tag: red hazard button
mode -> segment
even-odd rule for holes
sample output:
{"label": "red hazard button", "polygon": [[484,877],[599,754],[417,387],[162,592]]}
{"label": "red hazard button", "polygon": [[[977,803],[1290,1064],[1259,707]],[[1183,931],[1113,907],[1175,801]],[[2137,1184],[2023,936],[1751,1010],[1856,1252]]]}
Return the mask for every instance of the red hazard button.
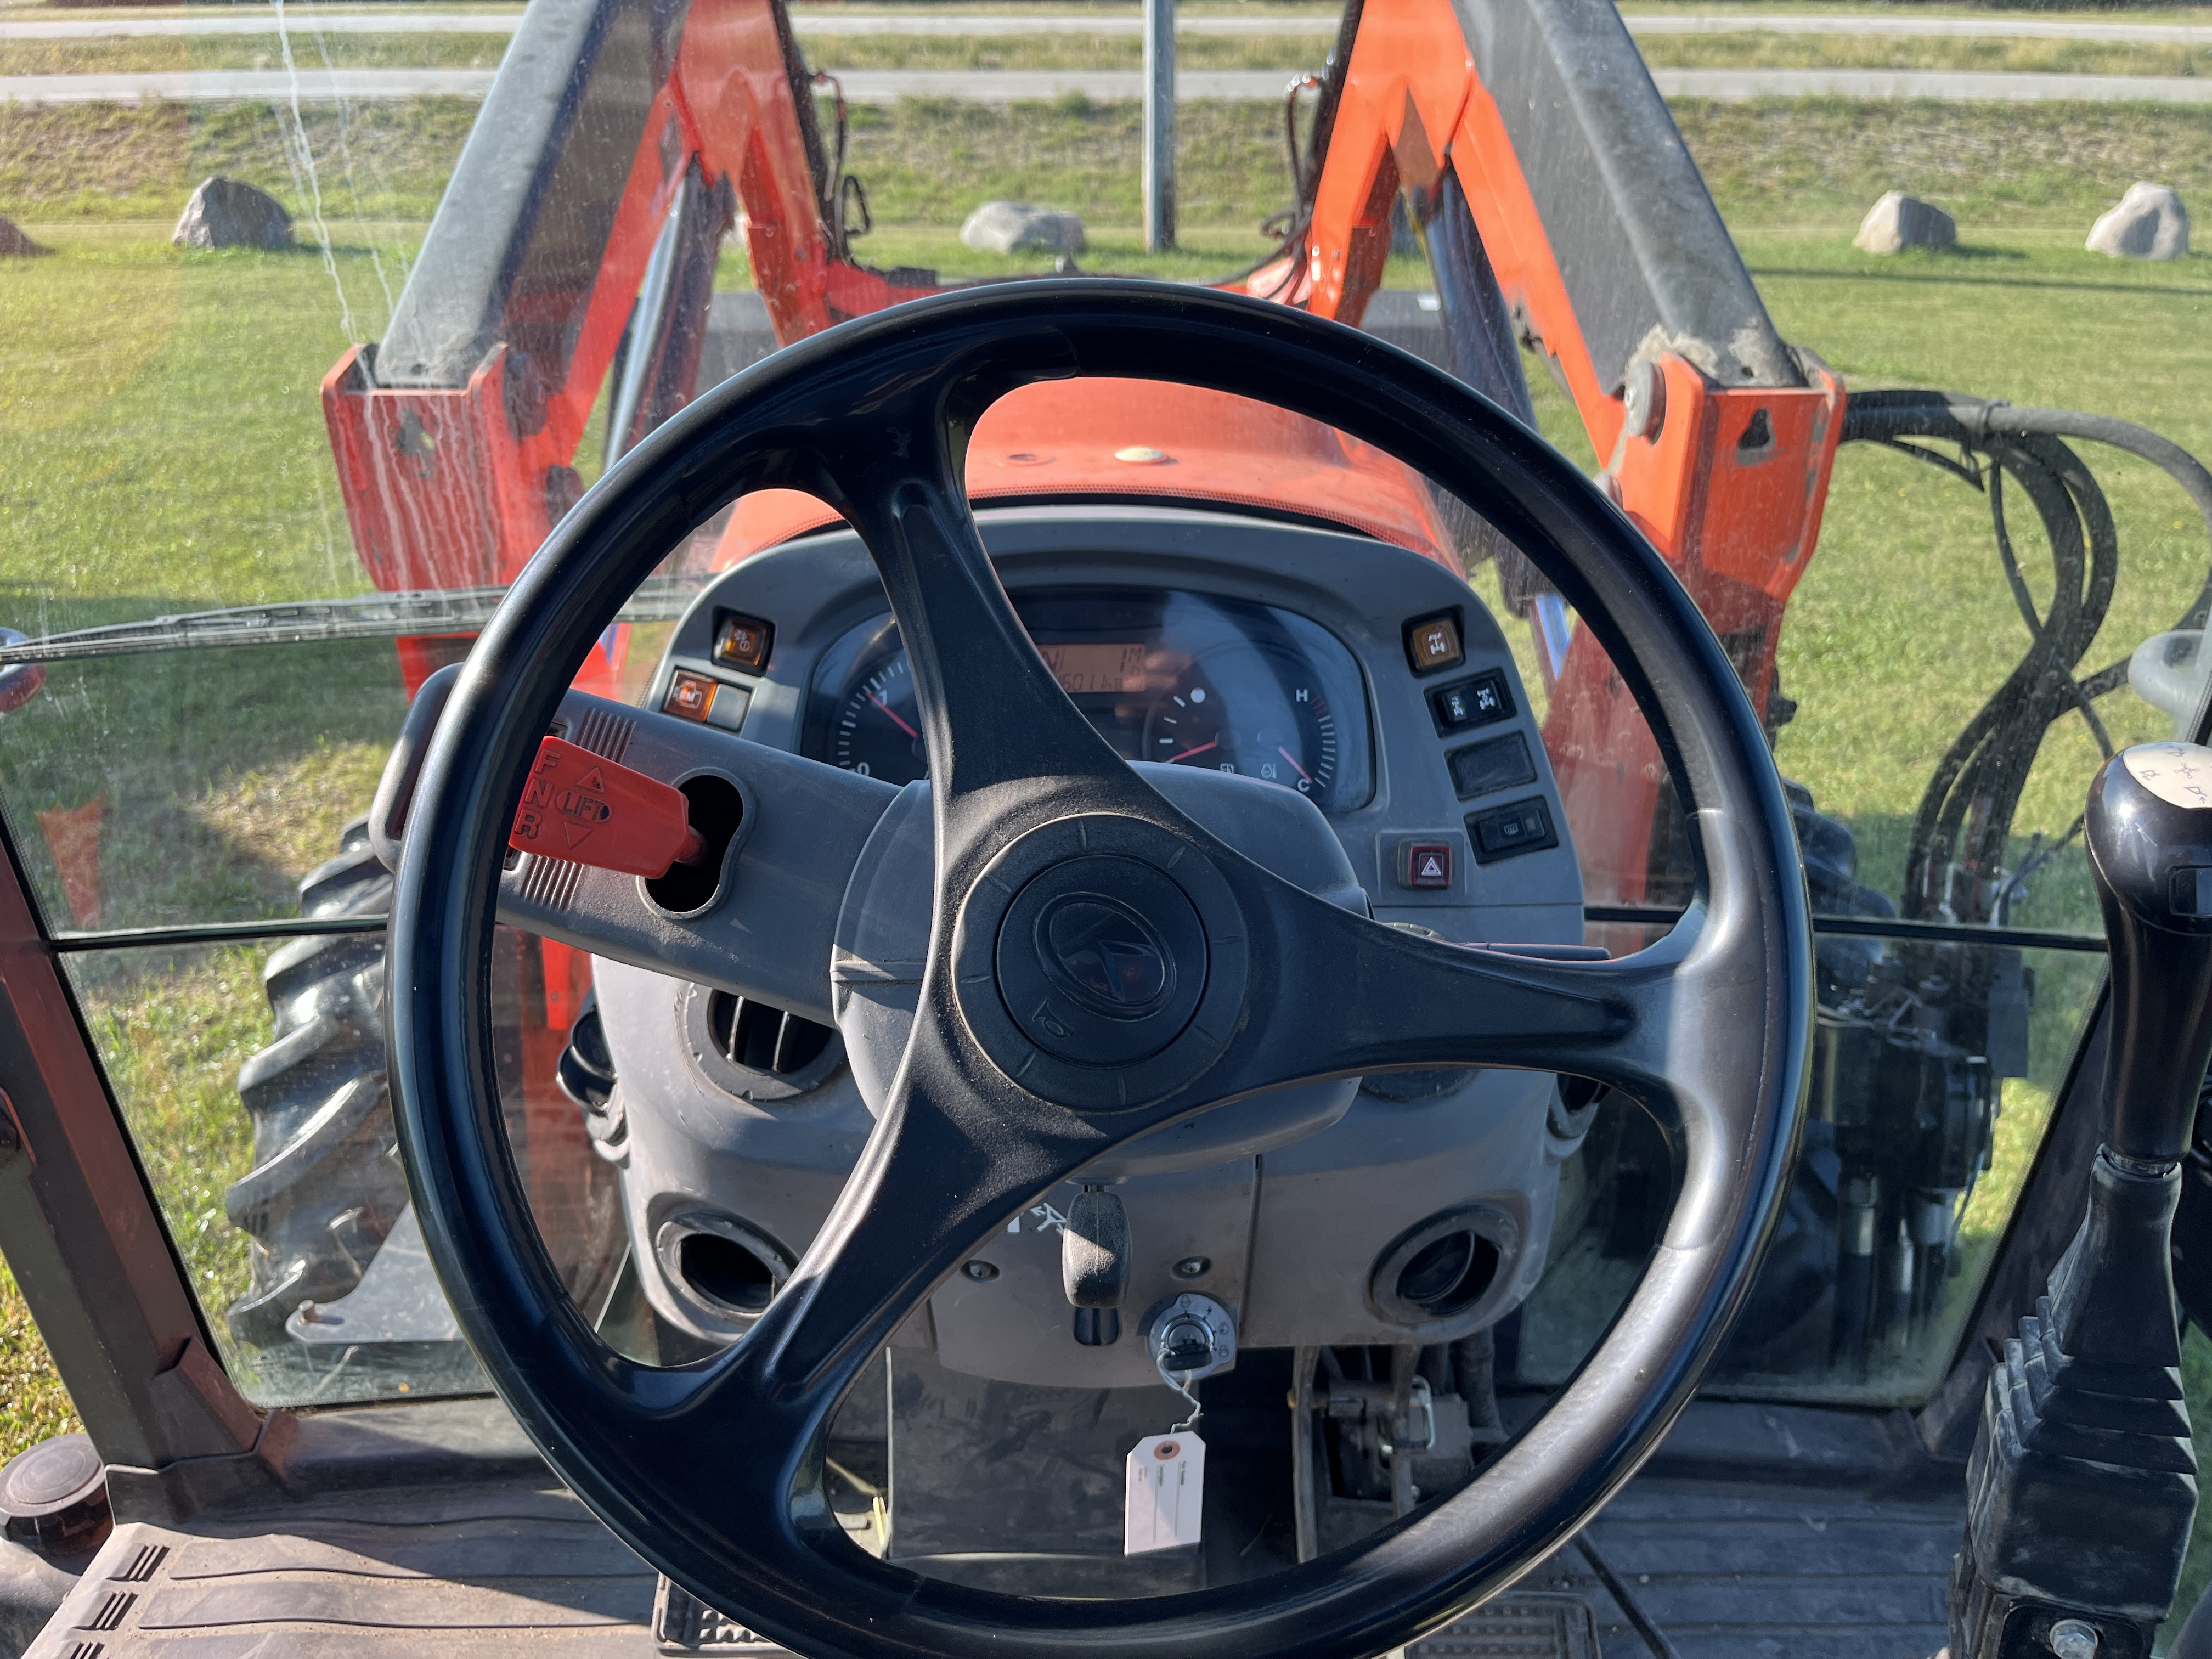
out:
{"label": "red hazard button", "polygon": [[1416,889],[1449,889],[1452,885],[1453,847],[1449,843],[1414,842],[1406,846],[1402,879],[1407,886]]}

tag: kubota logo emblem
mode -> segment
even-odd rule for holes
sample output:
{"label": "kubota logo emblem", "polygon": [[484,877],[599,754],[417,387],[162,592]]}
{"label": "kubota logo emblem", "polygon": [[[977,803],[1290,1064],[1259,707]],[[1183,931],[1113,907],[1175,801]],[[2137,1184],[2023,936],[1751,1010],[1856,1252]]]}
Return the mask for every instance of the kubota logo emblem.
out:
{"label": "kubota logo emblem", "polygon": [[1173,990],[1176,977],[1174,959],[1150,922],[1129,906],[1100,894],[1076,893],[1063,896],[1047,908],[1037,923],[1039,952],[1060,991],[1089,1011],[1119,1019],[1143,1018],[1156,1012]]}

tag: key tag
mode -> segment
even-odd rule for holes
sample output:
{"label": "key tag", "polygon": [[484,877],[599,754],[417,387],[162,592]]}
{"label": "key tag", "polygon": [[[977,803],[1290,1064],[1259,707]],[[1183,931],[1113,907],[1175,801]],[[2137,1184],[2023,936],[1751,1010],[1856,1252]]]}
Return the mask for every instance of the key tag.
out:
{"label": "key tag", "polygon": [[1201,1413],[1198,1401],[1190,1391],[1188,1373],[1179,1382],[1161,1365],[1161,1376],[1193,1406],[1191,1415],[1167,1433],[1140,1438],[1125,1461],[1125,1555],[1133,1555],[1200,1542],[1206,1447],[1193,1430]]}

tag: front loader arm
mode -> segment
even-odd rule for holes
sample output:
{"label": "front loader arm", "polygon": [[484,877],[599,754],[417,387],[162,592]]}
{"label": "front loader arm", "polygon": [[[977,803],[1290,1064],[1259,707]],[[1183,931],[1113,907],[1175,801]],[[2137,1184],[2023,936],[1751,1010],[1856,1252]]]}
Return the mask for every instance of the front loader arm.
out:
{"label": "front loader arm", "polygon": [[[322,398],[356,545],[372,582],[384,591],[500,585],[511,581],[580,490],[574,453],[618,352],[624,365],[610,414],[617,453],[687,402],[694,388],[720,248],[733,222],[740,223],[777,340],[787,344],[846,316],[930,291],[909,273],[878,273],[847,258],[837,204],[840,185],[816,125],[811,83],[779,0],[532,0],[475,125],[380,344],[355,347],[324,380]],[[440,653],[403,649],[411,690]]]}
{"label": "front loader arm", "polygon": [[[1332,74],[1296,269],[1257,272],[1251,284],[1355,324],[1382,274],[1394,199],[1401,197],[1428,241],[1456,372],[1525,416],[1529,408],[1516,355],[1494,346],[1516,336],[1540,350],[1575,408],[1601,465],[1601,483],[1683,577],[1768,720],[1781,611],[1814,550],[1844,409],[1841,383],[1823,365],[1781,341],[1632,39],[1607,0],[1358,0]],[[1674,896],[1647,891],[1654,828],[1673,814],[1656,745],[1594,640],[1579,631],[1558,672],[1545,732],[1595,904]]]}

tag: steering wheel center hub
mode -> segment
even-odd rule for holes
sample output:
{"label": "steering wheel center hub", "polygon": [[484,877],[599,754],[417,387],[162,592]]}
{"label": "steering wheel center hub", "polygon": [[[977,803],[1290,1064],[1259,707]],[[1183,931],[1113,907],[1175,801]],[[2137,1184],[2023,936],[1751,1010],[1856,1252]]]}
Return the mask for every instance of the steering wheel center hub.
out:
{"label": "steering wheel center hub", "polygon": [[1051,822],[1017,839],[993,860],[963,904],[956,939],[958,996],[971,1030],[990,1059],[1024,1087],[1066,1106],[1107,1109],[1150,1103],[1194,1081],[1217,1058],[1236,1026],[1247,980],[1245,921],[1226,884],[1205,854],[1169,830],[1137,817],[1089,813]]}
{"label": "steering wheel center hub", "polygon": [[1029,880],[1010,907],[1000,928],[995,965],[1000,991],[1016,1024],[1039,1048],[1064,1060],[1087,1065],[1121,1065],[1158,1054],[1185,1030],[1205,990],[1208,955],[1205,930],[1191,902],[1170,877],[1143,860],[1116,854],[1085,854],[1054,865]]}

